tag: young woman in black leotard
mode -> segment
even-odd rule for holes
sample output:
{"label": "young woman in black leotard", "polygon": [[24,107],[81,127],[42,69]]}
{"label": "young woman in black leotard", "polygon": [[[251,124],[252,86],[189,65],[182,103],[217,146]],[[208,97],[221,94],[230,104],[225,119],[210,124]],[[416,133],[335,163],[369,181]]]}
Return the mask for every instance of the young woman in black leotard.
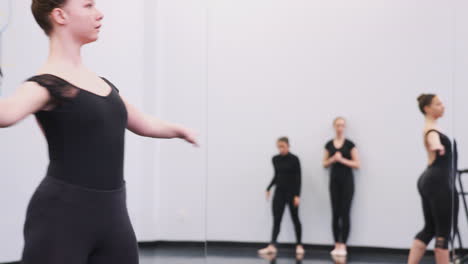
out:
{"label": "young woman in black leotard", "polygon": [[276,246],[282,219],[286,205],[288,205],[290,210],[294,225],[297,240],[296,253],[300,255],[304,254],[304,250],[301,239],[302,235],[302,226],[299,217],[299,210],[301,186],[301,170],[299,158],[288,151],[290,147],[288,138],[284,137],[278,140],[277,144],[280,154],[273,157],[274,176],[270,184],[267,189],[267,199],[270,199],[270,191],[273,186],[276,186],[273,202],[273,212],[274,222],[271,242],[269,246],[263,249],[259,250],[259,254],[275,254],[277,251]]}
{"label": "young woman in black leotard", "polygon": [[24,229],[24,246],[22,264],[46,263],[51,264],[138,264],[138,253],[135,235],[127,212],[123,169],[125,128],[144,137],[163,138],[181,138],[196,144],[192,131],[177,125],[167,123],[142,113],[125,100],[111,82],[96,75],[82,64],[80,50],[83,45],[97,40],[103,16],[96,8],[94,0],[32,0],[32,10],[35,18],[50,39],[50,51],[48,60],[35,76],[27,80],[10,98],[0,99],[0,128],[13,125],[31,114],[35,115],[48,143],[50,162],[46,176],[35,192],[29,204]]}
{"label": "young woman in black leotard", "polygon": [[350,213],[351,205],[354,193],[354,182],[353,169],[359,168],[360,164],[357,149],[352,141],[344,137],[346,122],[344,118],[339,117],[334,120],[333,124],[336,133],[336,137],[325,144],[325,152],[323,162],[324,168],[330,168],[330,181],[329,185],[332,208],[332,227],[335,244],[335,248],[331,253],[332,255],[343,256],[347,256],[346,244],[350,230]]}
{"label": "young woman in black leotard", "polygon": [[428,155],[428,166],[418,180],[418,189],[421,196],[425,221],[425,226],[417,235],[410,252],[408,262],[410,264],[415,264],[419,263],[425,252],[428,243],[435,237],[435,258],[437,264],[449,264],[449,254],[448,247],[451,230],[453,199],[453,191],[451,183],[452,159],[452,149],[450,139],[442,133],[437,124],[437,120],[443,116],[445,108],[439,97],[433,94],[422,94],[418,99],[420,111],[425,115],[425,125],[423,135],[424,142]]}

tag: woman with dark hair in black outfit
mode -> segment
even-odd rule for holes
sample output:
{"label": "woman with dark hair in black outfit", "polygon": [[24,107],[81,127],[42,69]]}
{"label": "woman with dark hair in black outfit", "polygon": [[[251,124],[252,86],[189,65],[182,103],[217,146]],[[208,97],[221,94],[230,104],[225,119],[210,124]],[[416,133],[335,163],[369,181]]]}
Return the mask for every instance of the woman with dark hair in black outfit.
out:
{"label": "woman with dark hair in black outfit", "polygon": [[419,110],[425,115],[425,124],[423,132],[423,140],[428,156],[428,166],[418,180],[418,190],[422,199],[422,204],[425,222],[424,228],[417,234],[411,249],[408,260],[408,264],[418,264],[424,255],[428,244],[435,236],[435,259],[437,264],[449,264],[449,253],[448,246],[450,238],[452,223],[453,197],[454,190],[451,181],[452,162],[453,162],[451,141],[438,127],[437,120],[444,115],[445,108],[439,97],[434,94],[424,94],[418,97]]}
{"label": "woman with dark hair in black outfit", "polygon": [[270,184],[267,189],[267,199],[270,199],[270,191],[273,186],[276,186],[273,201],[273,212],[274,222],[271,242],[269,246],[263,249],[259,250],[259,254],[276,254],[277,250],[277,240],[279,233],[282,219],[286,205],[288,204],[295,228],[297,242],[296,249],[296,255],[303,255],[305,252],[302,243],[302,226],[299,217],[299,210],[301,186],[301,168],[299,158],[289,151],[290,147],[288,138],[284,137],[277,140],[277,146],[280,154],[273,157],[274,176]]}
{"label": "woman with dark hair in black outfit", "polygon": [[335,256],[346,256],[347,252],[346,245],[350,231],[350,212],[354,191],[354,182],[353,169],[359,168],[360,164],[357,149],[352,141],[345,138],[345,132],[346,122],[344,118],[339,117],[334,120],[333,125],[336,133],[336,137],[325,145],[325,152],[323,162],[323,166],[330,169],[330,182],[329,184],[332,207],[332,221],[333,233],[335,244],[335,249],[330,253]]}
{"label": "woman with dark hair in black outfit", "polygon": [[94,0],[33,0],[31,9],[37,22],[49,38],[50,44],[49,56],[45,64],[39,69],[38,74],[28,79],[11,97],[0,99],[0,127],[10,127],[33,113],[48,142],[50,162],[47,173],[32,197],[27,210],[24,228],[24,246],[22,264],[138,264],[137,241],[127,212],[125,185],[123,174],[124,142],[126,129],[142,136],[156,138],[181,138],[191,143],[196,143],[193,133],[184,127],[164,122],[140,112],[125,99],[111,82],[98,76],[82,64],[81,47],[97,40],[104,15],[96,8]]}

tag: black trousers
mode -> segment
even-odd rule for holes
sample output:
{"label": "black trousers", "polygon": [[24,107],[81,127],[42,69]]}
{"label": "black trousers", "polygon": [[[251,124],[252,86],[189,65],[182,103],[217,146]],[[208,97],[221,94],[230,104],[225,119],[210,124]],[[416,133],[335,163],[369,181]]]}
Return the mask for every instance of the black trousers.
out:
{"label": "black trousers", "polygon": [[447,249],[450,240],[450,236],[452,229],[452,215],[454,207],[454,191],[450,184],[450,170],[448,169],[429,166],[418,180],[418,189],[421,196],[425,223],[424,227],[416,236],[417,239],[423,242],[427,245],[435,236],[436,238],[435,248]]}
{"label": "black trousers", "polygon": [[302,226],[299,217],[299,208],[294,205],[294,195],[289,192],[276,189],[273,200],[273,215],[274,221],[273,228],[271,244],[277,244],[277,240],[280,230],[282,220],[286,205],[289,205],[291,216],[294,224],[296,236],[297,243],[298,245],[302,244]]}
{"label": "black trousers", "polygon": [[330,181],[330,187],[329,185],[332,207],[332,227],[334,239],[336,243],[346,243],[348,239],[350,231],[351,224],[350,215],[351,207],[354,194],[354,179],[352,174],[348,175],[343,174],[341,175],[332,175]]}
{"label": "black trousers", "polygon": [[33,195],[28,206],[26,219],[24,227],[24,235],[25,243],[22,260],[22,264],[36,264],[40,263],[55,264],[138,264],[138,249],[135,235],[127,212],[125,187],[117,190],[108,191],[92,190],[62,182],[54,178],[46,177],[41,183]]}

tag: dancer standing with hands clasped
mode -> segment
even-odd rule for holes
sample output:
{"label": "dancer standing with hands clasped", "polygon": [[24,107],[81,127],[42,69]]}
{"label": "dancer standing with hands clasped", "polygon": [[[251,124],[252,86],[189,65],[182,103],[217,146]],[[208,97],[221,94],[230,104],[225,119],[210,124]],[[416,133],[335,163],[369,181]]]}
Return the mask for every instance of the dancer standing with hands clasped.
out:
{"label": "dancer standing with hands clasped", "polygon": [[334,120],[333,125],[336,134],[335,138],[329,141],[325,146],[325,151],[323,163],[324,168],[330,168],[330,178],[329,187],[332,206],[332,227],[335,244],[335,249],[330,253],[335,256],[347,256],[347,250],[346,245],[349,235],[351,226],[350,213],[354,192],[354,180],[353,169],[360,168],[360,162],[357,149],[352,141],[345,137],[346,122],[344,118],[339,117]]}

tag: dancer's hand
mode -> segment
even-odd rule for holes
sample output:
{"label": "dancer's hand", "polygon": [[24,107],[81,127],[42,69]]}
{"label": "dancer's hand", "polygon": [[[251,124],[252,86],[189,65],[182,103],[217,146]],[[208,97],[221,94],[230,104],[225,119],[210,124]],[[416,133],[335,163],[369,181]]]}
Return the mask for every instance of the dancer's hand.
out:
{"label": "dancer's hand", "polygon": [[297,264],[302,263],[302,260],[304,260],[304,254],[296,254],[296,262]]}
{"label": "dancer's hand", "polygon": [[182,130],[181,128],[181,133],[180,138],[192,144],[197,147],[199,146],[196,137],[196,133],[190,129],[184,128]]}
{"label": "dancer's hand", "polygon": [[339,151],[335,153],[334,157],[336,162],[341,162],[343,158],[342,153],[341,155],[341,151],[340,153]]}
{"label": "dancer's hand", "polygon": [[438,151],[440,156],[444,156],[446,152],[445,149],[444,145],[443,147],[442,145],[441,147]]}
{"label": "dancer's hand", "polygon": [[266,194],[266,200],[269,201],[271,195],[271,191],[267,191]]}
{"label": "dancer's hand", "polygon": [[295,207],[299,207],[300,203],[300,197],[299,196],[295,196],[294,199],[294,205]]}

